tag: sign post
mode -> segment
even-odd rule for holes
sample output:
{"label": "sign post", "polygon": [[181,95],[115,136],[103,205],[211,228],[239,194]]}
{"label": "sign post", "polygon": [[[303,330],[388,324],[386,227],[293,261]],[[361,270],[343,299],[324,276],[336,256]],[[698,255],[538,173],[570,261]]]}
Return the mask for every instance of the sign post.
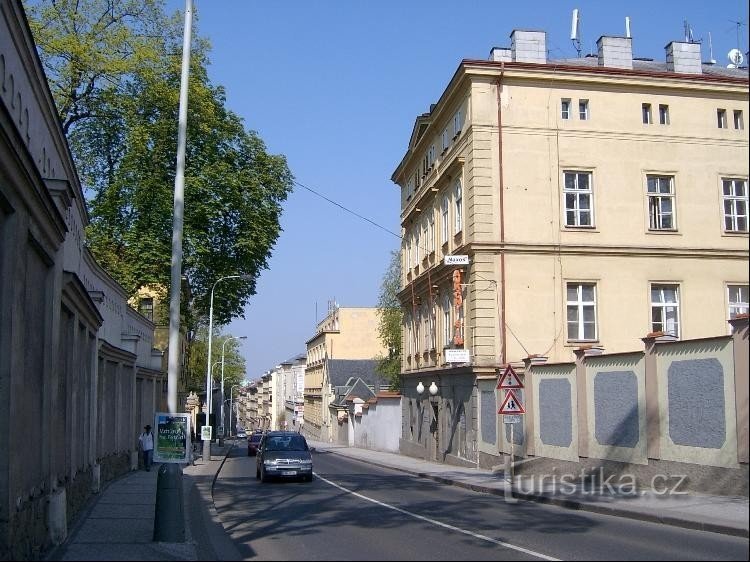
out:
{"label": "sign post", "polygon": [[496,389],[505,390],[506,395],[497,413],[504,415],[504,423],[510,425],[510,454],[506,459],[506,475],[510,475],[510,489],[506,488],[506,492],[510,491],[510,494],[506,493],[506,500],[514,504],[517,500],[512,497],[512,488],[514,480],[513,470],[514,442],[514,426],[522,420],[521,415],[525,414],[525,410],[515,391],[523,389],[524,385],[510,364],[508,364],[500,377]]}

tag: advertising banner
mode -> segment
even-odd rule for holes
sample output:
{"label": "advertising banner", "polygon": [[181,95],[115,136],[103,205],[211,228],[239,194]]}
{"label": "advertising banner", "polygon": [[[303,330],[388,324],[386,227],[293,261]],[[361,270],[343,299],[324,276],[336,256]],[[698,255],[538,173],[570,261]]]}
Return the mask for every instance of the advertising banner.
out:
{"label": "advertising banner", "polygon": [[154,461],[170,463],[189,463],[188,453],[192,448],[191,442],[190,415],[186,413],[170,413],[156,412],[155,417],[155,436]]}

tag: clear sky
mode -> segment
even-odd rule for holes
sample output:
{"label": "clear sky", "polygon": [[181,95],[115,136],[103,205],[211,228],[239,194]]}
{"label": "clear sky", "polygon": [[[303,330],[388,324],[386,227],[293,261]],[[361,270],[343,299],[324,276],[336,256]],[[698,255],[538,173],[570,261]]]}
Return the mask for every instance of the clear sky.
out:
{"label": "clear sky", "polygon": [[[329,299],[343,306],[375,306],[390,252],[399,247],[399,225],[399,192],[389,178],[405,153],[415,118],[437,101],[462,59],[487,59],[492,47],[509,47],[513,28],[546,30],[550,59],[572,58],[577,55],[570,38],[572,9],[579,8],[583,54],[596,51],[596,40],[602,35],[625,35],[625,16],[630,16],[634,55],[665,61],[664,45],[673,40],[684,41],[684,20],[691,25],[694,40],[702,40],[702,60],[709,60],[709,31],[717,64],[727,65],[727,51],[738,46],[744,54],[748,49],[748,5],[746,0],[610,1],[392,0],[194,0],[197,17],[195,31],[212,42],[209,74],[214,84],[226,87],[228,108],[244,118],[246,127],[259,132],[270,152],[284,154],[297,181],[381,226],[362,220],[299,186],[286,201],[281,223],[283,231],[242,318],[223,328],[232,335],[249,337],[239,343],[247,364],[247,379],[252,381],[277,364],[305,350],[305,341],[314,335],[316,323],[324,317]],[[185,0],[166,0],[168,10],[184,9]]]}

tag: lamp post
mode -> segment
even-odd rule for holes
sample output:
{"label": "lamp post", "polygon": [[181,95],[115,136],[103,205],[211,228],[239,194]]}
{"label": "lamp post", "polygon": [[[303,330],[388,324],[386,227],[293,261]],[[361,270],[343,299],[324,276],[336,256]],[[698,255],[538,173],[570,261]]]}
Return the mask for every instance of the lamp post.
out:
{"label": "lamp post", "polygon": [[[219,278],[213,284],[210,296],[209,321],[208,334],[207,366],[206,381],[206,388],[207,402],[209,406],[205,424],[209,424],[211,409],[210,398],[212,394],[212,375],[211,371],[212,345],[213,315],[213,311],[214,291],[218,283],[226,279],[252,279],[251,275],[232,275]],[[210,461],[210,440],[203,442],[203,457],[204,461]]]}
{"label": "lamp post", "polygon": [[229,427],[229,431],[230,437],[232,434],[232,423],[233,401],[233,389],[237,387],[238,387],[242,386],[238,384],[236,385],[232,385],[230,388],[230,407],[229,414],[230,412]]}
{"label": "lamp post", "polygon": [[[221,409],[220,418],[221,416],[220,426],[223,427],[224,425],[224,404],[225,400],[224,395],[224,376],[225,354],[225,347],[227,342],[234,340],[238,340],[247,339],[247,336],[231,336],[225,340],[222,345],[222,354],[221,363],[222,367],[221,374]],[[231,426],[230,429],[231,432]]]}

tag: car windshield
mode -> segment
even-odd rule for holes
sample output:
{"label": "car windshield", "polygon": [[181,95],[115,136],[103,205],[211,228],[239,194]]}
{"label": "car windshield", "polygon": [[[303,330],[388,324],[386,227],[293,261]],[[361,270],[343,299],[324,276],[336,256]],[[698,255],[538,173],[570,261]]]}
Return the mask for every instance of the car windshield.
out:
{"label": "car windshield", "polygon": [[307,444],[303,436],[296,435],[290,436],[272,436],[268,437],[268,441],[266,449],[270,451],[307,451],[308,449]]}
{"label": "car windshield", "polygon": [[261,434],[254,434],[250,437],[250,441],[253,442],[258,442],[261,440],[262,436]]}

